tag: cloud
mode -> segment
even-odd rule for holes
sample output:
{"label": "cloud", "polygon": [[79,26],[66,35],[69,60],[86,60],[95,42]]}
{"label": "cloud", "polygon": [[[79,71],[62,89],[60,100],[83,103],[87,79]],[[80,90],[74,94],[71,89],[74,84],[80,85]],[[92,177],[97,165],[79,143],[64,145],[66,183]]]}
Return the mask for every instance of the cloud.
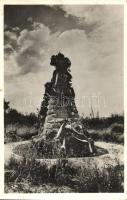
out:
{"label": "cloud", "polygon": [[[121,80],[121,76],[123,76],[123,53],[122,51],[123,47],[122,43],[123,39],[122,34],[122,30],[120,36],[119,30],[117,33],[117,26],[114,25],[114,29],[111,33],[112,36],[110,37],[109,31],[107,28],[107,32],[104,32],[104,37],[94,42],[94,36],[91,36],[91,38],[88,38],[84,31],[78,30],[67,31],[60,35],[60,36],[55,44],[57,46],[54,48],[59,49],[61,48],[62,52],[69,57],[72,63],[72,68],[71,66],[73,77],[73,83],[78,97],[82,96],[89,93],[95,93],[100,92],[104,95],[108,97],[112,94],[114,89],[117,90],[116,85],[118,89],[122,87],[123,82],[119,80]],[[122,90],[118,96],[121,96]],[[109,92],[109,87],[111,87]],[[117,97],[116,100],[117,102]]]}
{"label": "cloud", "polygon": [[85,23],[89,24],[100,23],[105,23],[105,22],[110,20],[110,21],[118,19],[122,16],[123,12],[123,6],[121,6],[115,5],[117,6],[111,5],[84,5],[86,6],[79,5],[73,6],[75,5],[62,5],[61,7],[66,13],[66,14],[78,17],[79,19],[79,23]]}
{"label": "cloud", "polygon": [[46,70],[45,61],[45,60],[47,53],[46,53],[48,50],[50,46],[50,40],[54,37],[53,33],[51,36],[49,28],[39,23],[33,22],[33,30],[23,29],[20,33],[18,37],[12,30],[12,32],[8,31],[5,32],[6,39],[5,46],[5,55],[8,60],[8,55],[11,54],[11,58],[17,64],[17,68],[19,68],[19,73],[22,74],[26,74],[32,72],[34,73],[37,72],[42,69],[42,70]]}
{"label": "cloud", "polygon": [[17,54],[16,59],[17,63],[21,69],[21,73],[24,74],[33,71],[33,72],[37,72],[41,68],[43,61],[45,58],[45,52],[44,54],[47,45],[47,41],[51,40],[50,39],[50,32],[48,28],[42,25],[39,26],[41,27],[36,28],[33,30],[32,31],[24,30],[20,33],[20,35],[18,39],[18,44],[20,48]]}
{"label": "cloud", "polygon": [[11,27],[16,27],[16,26],[20,27],[21,30],[26,29],[30,29],[31,31],[33,22],[36,22],[44,24],[44,25],[49,27],[51,32],[53,33],[57,31],[62,32],[66,30],[69,30],[77,28],[82,28],[82,26],[78,25],[77,24],[77,18],[70,15],[67,16],[65,11],[60,7],[56,5],[51,6],[47,5],[15,5],[9,6],[11,5],[6,5],[4,8],[4,18],[5,24],[6,24]]}
{"label": "cloud", "polygon": [[14,50],[15,49],[11,46],[13,45],[8,44],[7,43],[4,47],[5,56],[8,56],[5,58],[9,58],[8,57]]}
{"label": "cloud", "polygon": [[[79,99],[84,96],[96,95],[100,93],[106,101],[107,107],[103,107],[95,108],[96,106],[94,102],[93,105],[94,109],[99,109],[102,115],[121,110],[123,109],[123,16],[122,7],[102,6],[103,7],[95,6],[84,6],[80,7],[74,6],[75,7],[69,6],[61,8],[65,10],[64,14],[67,14],[66,18],[70,15],[77,17],[79,23],[86,27],[82,30],[76,27],[73,29],[53,33],[47,25],[46,27],[43,23],[35,22],[32,17],[29,20],[31,24],[31,29],[20,29],[19,34],[15,33],[14,29],[6,32],[6,36],[8,36],[8,40],[6,40],[5,48],[7,57],[5,61],[5,66],[6,82],[5,87],[6,91],[5,93],[10,100],[14,102],[15,107],[21,111],[34,111],[36,107],[40,102],[44,92],[44,84],[51,79],[53,68],[49,64],[51,55],[58,53],[60,51],[70,58],[72,64],[71,68],[73,77],[73,85],[76,93],[76,97]],[[80,113],[84,111],[86,115],[89,114],[90,110],[88,104],[81,107],[79,102],[78,107]],[[27,103],[19,103],[21,99],[25,99]],[[32,104],[28,103],[31,98]],[[16,46],[12,44],[16,42]],[[31,90],[32,96],[30,93]]]}
{"label": "cloud", "polygon": [[[5,78],[7,76],[9,79],[9,76],[13,77],[17,75],[17,73],[18,75],[20,71],[18,65],[17,67],[17,63],[15,57],[15,53],[14,52],[12,53],[8,54],[10,55],[6,54],[5,57],[6,55],[6,59],[4,61],[4,68]],[[13,79],[12,80],[13,82]]]}
{"label": "cloud", "polygon": [[17,44],[17,34],[14,32],[7,30],[9,31],[5,31],[4,36],[4,41],[5,45],[8,44],[15,48],[16,48]]}
{"label": "cloud", "polygon": [[20,28],[16,26],[17,27],[13,27],[12,30],[13,32],[18,33],[20,32]]}

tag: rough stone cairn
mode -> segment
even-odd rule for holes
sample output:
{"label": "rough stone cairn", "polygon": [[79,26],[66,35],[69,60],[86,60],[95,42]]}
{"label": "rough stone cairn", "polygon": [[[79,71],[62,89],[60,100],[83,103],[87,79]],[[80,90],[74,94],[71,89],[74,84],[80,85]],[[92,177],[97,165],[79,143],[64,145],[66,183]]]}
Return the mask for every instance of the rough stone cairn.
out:
{"label": "rough stone cairn", "polygon": [[52,131],[57,131],[60,127],[59,123],[65,119],[74,118],[78,118],[78,112],[75,103],[75,95],[74,90],[72,86],[72,82],[71,81],[72,77],[70,73],[70,69],[71,63],[69,59],[59,52],[58,55],[52,55],[50,65],[53,65],[55,68],[51,81],[46,83],[45,86],[45,92],[40,111],[39,115],[40,129],[40,134],[47,135]]}
{"label": "rough stone cairn", "polygon": [[[68,150],[69,153],[72,149],[76,154],[79,149],[79,154],[76,155],[81,155],[81,152],[83,152],[82,156],[83,154],[84,156],[84,152],[88,152],[93,153],[93,149],[94,145],[90,138],[86,136],[86,134],[81,128],[79,132],[74,128],[72,124],[77,121],[79,117],[77,109],[75,103],[75,95],[71,80],[72,78],[70,69],[71,63],[69,59],[59,52],[58,55],[52,55],[50,65],[53,65],[55,68],[53,75],[50,82],[45,83],[45,92],[42,103],[41,104],[41,108],[39,114],[39,136],[40,138],[49,139],[49,138],[54,140],[51,141],[53,141],[57,140],[61,142],[61,148]],[[69,126],[68,126],[69,121],[71,121],[71,125]]]}

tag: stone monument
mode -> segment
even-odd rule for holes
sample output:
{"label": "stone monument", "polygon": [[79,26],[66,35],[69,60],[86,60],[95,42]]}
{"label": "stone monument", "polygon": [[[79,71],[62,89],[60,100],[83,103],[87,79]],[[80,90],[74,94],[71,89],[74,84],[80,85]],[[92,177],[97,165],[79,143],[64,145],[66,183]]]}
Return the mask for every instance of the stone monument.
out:
{"label": "stone monument", "polygon": [[75,94],[74,90],[72,86],[72,77],[70,72],[71,72],[70,68],[71,64],[70,60],[61,53],[58,53],[58,55],[53,55],[51,58],[50,66],[51,65],[55,67],[51,81],[46,83],[45,86],[45,92],[41,106],[39,114],[39,135],[46,137],[52,132],[55,131],[57,132],[60,127],[61,120],[62,121],[66,119],[76,119],[80,116],[78,116],[78,112],[75,103]]}
{"label": "stone monument", "polygon": [[70,60],[62,54],[58,52],[58,55],[52,55],[50,65],[53,65],[55,68],[51,81],[45,84],[45,92],[41,106],[39,114],[39,140],[38,141],[43,143],[38,143],[45,152],[45,147],[44,143],[49,146],[52,150],[52,154],[56,148],[55,152],[61,152],[60,154],[64,152],[64,155],[70,156],[85,156],[90,154],[94,152],[94,142],[89,136],[88,132],[81,127],[79,131],[76,129],[75,125],[79,123],[79,117],[77,109],[75,103],[75,94],[74,90],[72,86],[72,79],[71,72],[70,68],[71,64]]}

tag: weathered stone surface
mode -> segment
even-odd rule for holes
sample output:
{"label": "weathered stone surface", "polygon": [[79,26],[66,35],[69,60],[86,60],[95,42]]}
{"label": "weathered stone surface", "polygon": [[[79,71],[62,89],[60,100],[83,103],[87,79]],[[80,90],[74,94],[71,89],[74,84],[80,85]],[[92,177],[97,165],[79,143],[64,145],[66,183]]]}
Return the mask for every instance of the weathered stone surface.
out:
{"label": "weathered stone surface", "polygon": [[50,109],[47,111],[47,115],[50,115],[55,114],[55,113],[54,109]]}
{"label": "weathered stone surface", "polygon": [[[40,126],[44,126],[43,130],[42,135],[47,133],[50,130],[59,129],[61,124],[57,123],[56,119],[61,119],[59,120],[63,121],[68,118],[78,118],[78,112],[75,103],[75,94],[72,85],[72,80],[71,82],[72,77],[70,73],[70,67],[71,63],[69,59],[65,57],[64,56],[63,54],[59,53],[60,54],[51,57],[51,62],[50,64],[55,66],[56,69],[54,70],[53,75],[51,80],[52,81],[45,84],[45,92],[44,99],[42,103],[42,107],[40,113],[41,117],[39,118],[40,120]],[[52,124],[50,123],[52,120]]]}
{"label": "weathered stone surface", "polygon": [[52,123],[54,124],[50,123],[46,123],[44,127],[46,129],[59,129],[60,125],[56,124],[58,123]]}

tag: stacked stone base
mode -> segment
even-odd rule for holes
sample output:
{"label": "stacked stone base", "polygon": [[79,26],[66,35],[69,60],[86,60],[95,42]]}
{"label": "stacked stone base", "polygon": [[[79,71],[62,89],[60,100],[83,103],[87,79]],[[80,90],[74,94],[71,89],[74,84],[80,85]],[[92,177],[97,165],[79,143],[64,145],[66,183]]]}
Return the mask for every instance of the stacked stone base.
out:
{"label": "stacked stone base", "polygon": [[62,123],[65,119],[70,119],[77,120],[79,116],[78,115],[77,109],[73,107],[73,112],[74,113],[70,112],[70,105],[66,105],[64,106],[59,104],[54,97],[51,97],[49,102],[47,114],[45,121],[43,132],[42,134],[46,136],[47,135],[53,131],[53,132],[56,131],[56,133],[57,133]]}

